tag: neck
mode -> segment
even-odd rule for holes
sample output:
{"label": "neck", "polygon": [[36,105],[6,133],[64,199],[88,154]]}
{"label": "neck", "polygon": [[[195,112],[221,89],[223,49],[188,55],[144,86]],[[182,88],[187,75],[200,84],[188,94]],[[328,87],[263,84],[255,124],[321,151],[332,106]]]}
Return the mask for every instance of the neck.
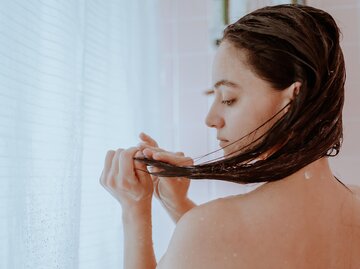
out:
{"label": "neck", "polygon": [[336,179],[333,175],[326,156],[311,163],[289,176],[283,179],[277,181],[271,182],[266,183],[258,188],[259,191],[268,190],[279,191],[283,190],[287,192],[293,191],[305,190],[311,192],[313,191],[316,192],[325,188],[344,188]]}

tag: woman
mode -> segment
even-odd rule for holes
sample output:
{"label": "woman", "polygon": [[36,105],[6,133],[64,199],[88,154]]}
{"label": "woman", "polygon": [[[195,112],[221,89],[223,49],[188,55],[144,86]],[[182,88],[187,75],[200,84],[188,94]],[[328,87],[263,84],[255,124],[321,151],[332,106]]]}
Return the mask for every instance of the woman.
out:
{"label": "woman", "polygon": [[[225,158],[213,162],[194,165],[193,160],[180,152],[172,153],[159,148],[155,140],[144,134],[139,137],[144,141],[137,147],[108,152],[100,182],[121,204],[123,216],[125,244],[125,268],[324,268],[360,268],[360,200],[355,188],[349,189],[333,176],[327,158],[336,155],[339,151],[342,139],[342,110],[344,97],[345,70],[343,57],[339,42],[339,30],[332,17],[325,12],[308,6],[292,5],[280,5],[259,9],[247,15],[225,29],[223,38],[214,60],[213,75],[215,100],[206,118],[206,125],[216,129]],[[250,193],[222,198],[197,206],[187,197],[189,179],[216,179],[242,183],[267,182]],[[154,256],[151,231],[151,200],[154,191],[177,225],[167,251],[157,266]],[[151,165],[156,168],[149,175],[146,165]]]}

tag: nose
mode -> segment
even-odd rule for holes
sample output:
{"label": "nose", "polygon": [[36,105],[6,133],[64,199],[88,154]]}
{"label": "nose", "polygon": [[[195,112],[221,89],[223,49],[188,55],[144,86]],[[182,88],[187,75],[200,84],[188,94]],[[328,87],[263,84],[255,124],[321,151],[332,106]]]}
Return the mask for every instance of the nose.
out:
{"label": "nose", "polygon": [[208,127],[219,129],[223,127],[225,124],[224,118],[221,115],[217,109],[215,105],[215,103],[213,103],[205,119],[205,122]]}

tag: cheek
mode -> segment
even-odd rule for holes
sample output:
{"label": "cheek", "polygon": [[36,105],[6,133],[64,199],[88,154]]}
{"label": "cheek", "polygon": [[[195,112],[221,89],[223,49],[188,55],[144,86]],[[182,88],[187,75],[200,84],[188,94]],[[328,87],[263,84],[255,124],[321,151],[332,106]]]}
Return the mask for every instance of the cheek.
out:
{"label": "cheek", "polygon": [[[278,112],[277,107],[274,103],[267,100],[258,100],[253,102],[250,100],[242,102],[239,106],[235,108],[228,114],[227,123],[230,130],[230,134],[233,141],[239,139],[253,131],[267,121]],[[270,128],[274,121],[272,121],[267,124],[237,144],[241,145],[245,145],[257,138],[266,132]]]}
{"label": "cheek", "polygon": [[244,135],[248,134],[260,125],[263,118],[266,117],[265,112],[260,106],[249,101],[242,101],[238,106],[233,108],[229,110],[230,112],[228,116],[227,122],[232,130],[234,135],[236,134],[236,137],[239,137],[239,134]]}

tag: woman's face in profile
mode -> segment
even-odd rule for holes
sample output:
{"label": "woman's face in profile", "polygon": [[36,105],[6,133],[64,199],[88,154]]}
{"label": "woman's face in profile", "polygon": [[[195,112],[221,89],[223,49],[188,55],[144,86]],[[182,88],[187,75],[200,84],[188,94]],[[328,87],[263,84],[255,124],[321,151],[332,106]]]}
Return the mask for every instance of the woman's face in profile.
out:
{"label": "woman's face in profile", "polygon": [[[206,124],[210,127],[217,128],[217,139],[226,141],[220,142],[220,146],[223,147],[237,140],[251,132],[264,123],[270,118],[280,111],[290,100],[288,90],[279,91],[271,88],[270,84],[257,76],[246,63],[246,52],[233,46],[231,43],[225,40],[220,45],[214,59],[212,76],[214,88],[214,100],[206,118]],[[279,117],[275,117],[274,119],[254,133],[240,141],[224,149],[224,155],[231,153],[243,147],[266,132]]]}

